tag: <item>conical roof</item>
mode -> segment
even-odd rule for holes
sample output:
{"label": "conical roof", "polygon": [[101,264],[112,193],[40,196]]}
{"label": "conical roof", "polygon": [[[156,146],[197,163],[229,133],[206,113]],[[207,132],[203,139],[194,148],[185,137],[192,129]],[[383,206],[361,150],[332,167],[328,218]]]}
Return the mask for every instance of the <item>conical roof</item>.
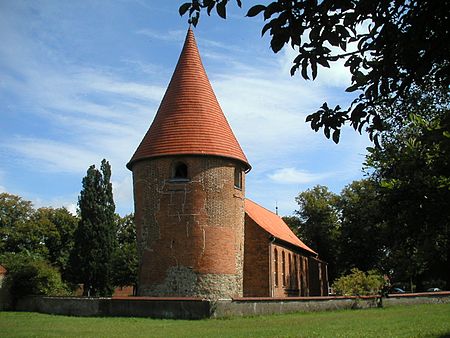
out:
{"label": "conical roof", "polygon": [[241,161],[247,170],[251,168],[220,107],[202,64],[194,36],[193,31],[189,28],[183,48],[174,73],[153,122],[127,166],[130,170],[135,162],[140,160],[154,157],[180,155],[211,155],[231,158]]}

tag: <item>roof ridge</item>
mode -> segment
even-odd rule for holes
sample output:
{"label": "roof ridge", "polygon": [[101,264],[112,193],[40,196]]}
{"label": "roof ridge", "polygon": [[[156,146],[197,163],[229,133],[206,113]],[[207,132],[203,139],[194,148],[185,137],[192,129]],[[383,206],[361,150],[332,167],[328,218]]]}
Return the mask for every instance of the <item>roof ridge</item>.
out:
{"label": "roof ridge", "polygon": [[249,200],[251,202],[271,213],[279,218],[283,219],[282,218],[282,217],[277,214],[269,209],[254,201],[246,197],[245,196],[245,200]]}

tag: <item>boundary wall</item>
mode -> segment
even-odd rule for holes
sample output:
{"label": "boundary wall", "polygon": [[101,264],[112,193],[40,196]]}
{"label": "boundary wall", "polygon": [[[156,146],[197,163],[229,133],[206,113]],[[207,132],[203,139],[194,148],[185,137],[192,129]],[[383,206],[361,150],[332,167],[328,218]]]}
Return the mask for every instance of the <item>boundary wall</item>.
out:
{"label": "boundary wall", "polygon": [[303,312],[345,309],[357,309],[403,305],[410,305],[428,303],[450,303],[450,292],[435,292],[416,294],[391,295],[382,298],[378,296],[352,297],[293,297],[280,299],[272,298],[238,298],[230,300],[219,300],[215,301],[196,298],[123,297],[103,298],[61,297],[29,296],[18,301],[14,310],[36,312],[61,315],[82,316],[102,316],[141,317],[175,319],[195,319],[266,315],[297,312]]}

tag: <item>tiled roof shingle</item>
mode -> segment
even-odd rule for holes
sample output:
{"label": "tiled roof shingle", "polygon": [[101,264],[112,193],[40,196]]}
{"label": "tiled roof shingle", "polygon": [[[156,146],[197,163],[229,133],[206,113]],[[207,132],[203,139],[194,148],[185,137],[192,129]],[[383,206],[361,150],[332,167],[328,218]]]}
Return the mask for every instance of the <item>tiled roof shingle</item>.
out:
{"label": "tiled roof shingle", "polygon": [[236,159],[242,162],[247,171],[251,168],[220,107],[202,64],[193,33],[189,28],[186,38],[177,66],[153,122],[127,166],[130,170],[135,161],[152,157],[193,154],[198,155],[213,155]]}

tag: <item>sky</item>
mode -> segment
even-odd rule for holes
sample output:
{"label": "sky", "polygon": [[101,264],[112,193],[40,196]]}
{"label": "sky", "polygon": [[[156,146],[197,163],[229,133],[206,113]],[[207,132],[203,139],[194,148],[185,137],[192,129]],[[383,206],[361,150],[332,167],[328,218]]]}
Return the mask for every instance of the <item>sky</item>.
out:
{"label": "sky", "polygon": [[[116,211],[123,216],[134,211],[132,180],[131,172],[125,167],[152,122],[176,65],[188,29],[187,18],[178,16],[178,7],[183,1],[147,1],[143,0],[87,1],[48,0],[44,1],[0,0],[0,191],[18,195],[33,202],[35,207],[66,207],[75,213],[83,176],[92,163],[98,168],[105,157],[112,165],[112,180]],[[353,98],[345,92],[351,77],[341,62],[329,69],[320,68],[316,81],[305,81],[298,75],[291,77],[289,71],[296,52],[287,47],[275,55],[270,49],[268,36],[261,37],[262,18],[246,18],[245,13],[256,1],[244,1],[242,10],[230,1],[227,20],[203,14],[194,32],[204,66],[223,111],[252,167],[246,178],[246,196],[274,212],[277,205],[280,215],[290,215],[299,208],[294,198],[301,192],[320,184],[338,194],[347,184],[363,177],[361,168],[369,141],[367,135],[360,135],[349,128],[344,129],[338,145],[325,138],[322,132],[313,132],[305,121],[307,115],[314,112],[326,101],[332,107],[338,104],[345,107]]]}

